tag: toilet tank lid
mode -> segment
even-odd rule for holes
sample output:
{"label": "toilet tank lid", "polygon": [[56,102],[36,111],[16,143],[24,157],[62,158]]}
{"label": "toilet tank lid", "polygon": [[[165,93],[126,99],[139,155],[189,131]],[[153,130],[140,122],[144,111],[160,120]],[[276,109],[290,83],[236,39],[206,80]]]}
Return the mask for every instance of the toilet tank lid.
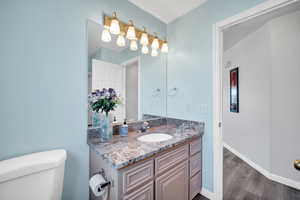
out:
{"label": "toilet tank lid", "polygon": [[0,161],[0,183],[6,181],[31,174],[57,167],[64,163],[66,159],[67,155],[66,156],[66,151],[62,149],[58,149],[60,150],[54,150],[42,152],[34,153],[6,160]]}

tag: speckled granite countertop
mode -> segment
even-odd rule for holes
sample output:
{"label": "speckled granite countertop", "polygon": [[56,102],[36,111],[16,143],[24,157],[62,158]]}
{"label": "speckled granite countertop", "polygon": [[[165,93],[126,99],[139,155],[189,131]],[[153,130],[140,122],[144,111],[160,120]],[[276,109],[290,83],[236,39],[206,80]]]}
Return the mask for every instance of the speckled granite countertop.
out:
{"label": "speckled granite countertop", "polygon": [[[101,156],[111,164],[115,168],[119,169],[131,164],[149,157],[153,155],[175,146],[182,144],[192,139],[195,139],[202,136],[204,131],[204,124],[200,123],[198,128],[194,129],[190,129],[183,131],[178,131],[174,125],[166,125],[155,127],[150,129],[145,133],[139,133],[135,131],[129,133],[128,137],[122,137],[118,135],[114,136],[112,140],[105,143],[101,143],[98,134],[94,133],[88,133],[88,143],[91,149],[95,151],[99,156]],[[173,138],[167,141],[161,142],[141,142],[136,139],[142,135],[151,133],[152,132],[160,132],[169,134],[173,136]]]}

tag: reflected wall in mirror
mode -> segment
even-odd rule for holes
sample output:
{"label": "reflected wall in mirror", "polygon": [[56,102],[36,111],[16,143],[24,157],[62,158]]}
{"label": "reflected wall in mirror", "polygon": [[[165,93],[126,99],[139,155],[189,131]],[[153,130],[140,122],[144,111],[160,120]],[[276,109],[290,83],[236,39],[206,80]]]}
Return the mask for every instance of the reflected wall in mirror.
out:
{"label": "reflected wall in mirror", "polygon": [[[111,34],[111,42],[103,42],[101,39],[101,35],[103,28],[101,24],[89,19],[87,24],[88,42],[88,93],[91,94],[91,93],[104,88],[113,88],[121,101],[110,114],[110,119],[116,123],[122,123],[125,118],[128,122],[164,116],[166,115],[166,55],[159,52],[158,56],[151,56],[151,50],[149,46],[149,54],[142,54],[140,45],[136,52],[129,49],[130,41],[125,38],[125,46],[121,47],[116,44],[117,36]],[[89,106],[89,112],[88,122],[89,126],[92,126],[92,118],[93,112],[91,106]]]}

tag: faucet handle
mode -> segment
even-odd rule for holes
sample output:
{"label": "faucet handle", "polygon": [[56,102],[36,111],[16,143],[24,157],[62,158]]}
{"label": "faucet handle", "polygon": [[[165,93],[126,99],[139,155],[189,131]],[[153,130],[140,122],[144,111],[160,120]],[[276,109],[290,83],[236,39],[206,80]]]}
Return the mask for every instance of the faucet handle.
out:
{"label": "faucet handle", "polygon": [[143,126],[145,127],[149,127],[149,122],[145,121],[144,123],[143,121]]}
{"label": "faucet handle", "polygon": [[149,127],[150,129],[149,125],[150,124],[146,121],[145,120],[141,126],[140,131],[142,132],[146,132]]}

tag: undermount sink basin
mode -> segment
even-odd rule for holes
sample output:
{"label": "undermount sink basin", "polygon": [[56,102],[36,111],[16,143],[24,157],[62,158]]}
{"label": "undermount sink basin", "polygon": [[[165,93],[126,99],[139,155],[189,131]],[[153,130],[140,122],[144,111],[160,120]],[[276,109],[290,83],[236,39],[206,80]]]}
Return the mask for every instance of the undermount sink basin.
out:
{"label": "undermount sink basin", "polygon": [[168,134],[162,133],[149,133],[151,134],[144,135],[137,138],[137,140],[141,141],[142,142],[161,142],[169,140],[173,138],[174,137]]}

